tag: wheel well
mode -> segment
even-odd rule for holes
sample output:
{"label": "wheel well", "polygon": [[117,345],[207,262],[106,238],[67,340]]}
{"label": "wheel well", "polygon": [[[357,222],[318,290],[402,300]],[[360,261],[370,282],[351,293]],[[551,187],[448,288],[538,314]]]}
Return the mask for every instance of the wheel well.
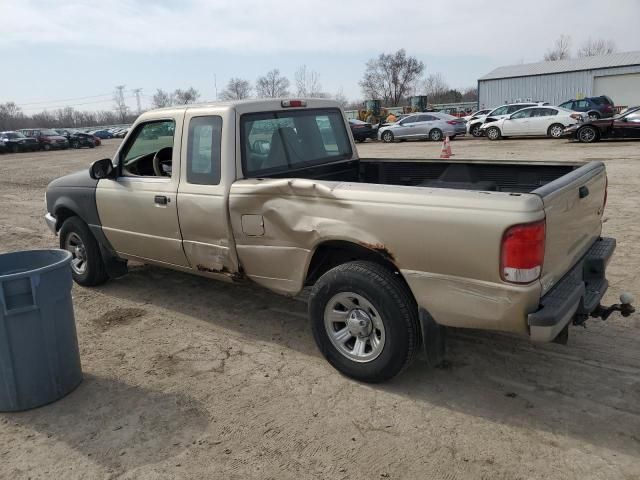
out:
{"label": "wheel well", "polygon": [[64,222],[69,218],[73,216],[78,216],[75,212],[68,208],[64,207],[60,207],[55,211],[56,223],[56,230],[59,230]]}
{"label": "wheel well", "polygon": [[339,265],[353,261],[360,260],[370,261],[381,265],[393,272],[397,273],[402,282],[406,285],[405,281],[394,262],[394,256],[382,245],[363,245],[345,241],[328,241],[318,246],[315,251],[308,267],[305,285],[313,285],[323,274]]}

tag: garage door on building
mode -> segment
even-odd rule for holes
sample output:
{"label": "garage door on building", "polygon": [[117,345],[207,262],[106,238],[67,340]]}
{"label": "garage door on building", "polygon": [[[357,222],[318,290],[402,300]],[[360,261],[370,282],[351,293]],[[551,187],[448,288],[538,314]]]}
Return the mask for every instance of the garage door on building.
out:
{"label": "garage door on building", "polygon": [[618,75],[594,77],[594,93],[596,96],[601,95],[606,95],[610,97],[616,105],[625,106],[631,106],[640,105],[640,74],[622,74]]}

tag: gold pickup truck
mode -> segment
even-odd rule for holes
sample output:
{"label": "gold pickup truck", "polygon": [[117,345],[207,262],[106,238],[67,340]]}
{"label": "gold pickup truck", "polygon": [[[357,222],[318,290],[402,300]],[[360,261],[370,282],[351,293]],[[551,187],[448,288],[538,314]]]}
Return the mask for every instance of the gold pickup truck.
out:
{"label": "gold pickup truck", "polygon": [[134,260],[230,282],[252,281],[280,294],[293,296],[310,286],[309,310],[314,338],[326,359],[343,374],[368,382],[385,381],[402,371],[421,350],[432,363],[442,357],[445,326],[523,333],[535,341],[566,341],[569,323],[583,323],[589,315],[603,317],[615,309],[630,314],[630,302],[605,308],[599,303],[608,286],[604,271],[616,245],[613,239],[600,237],[607,182],[602,162],[579,163],[359,159],[347,121],[337,103],[327,100],[283,100],[277,99],[180,106],[146,112],[138,118],[113,159],[98,160],[86,171],[62,177],[48,185],[46,222],[60,237],[60,247],[73,252],[73,277],[79,285],[94,286],[126,273],[126,260]]}

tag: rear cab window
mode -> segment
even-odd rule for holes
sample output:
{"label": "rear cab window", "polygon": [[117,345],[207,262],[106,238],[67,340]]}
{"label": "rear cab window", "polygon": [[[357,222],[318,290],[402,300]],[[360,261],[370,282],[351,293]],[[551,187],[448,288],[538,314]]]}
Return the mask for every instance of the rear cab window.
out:
{"label": "rear cab window", "polygon": [[265,112],[241,115],[240,124],[242,165],[245,176],[249,178],[342,160],[351,158],[353,153],[347,130],[341,111],[335,108]]}

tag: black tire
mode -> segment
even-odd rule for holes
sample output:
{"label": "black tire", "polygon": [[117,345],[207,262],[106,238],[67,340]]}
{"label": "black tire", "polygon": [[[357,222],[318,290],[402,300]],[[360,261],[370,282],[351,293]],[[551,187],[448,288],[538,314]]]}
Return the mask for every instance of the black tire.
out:
{"label": "black tire", "polygon": [[43,148],[43,150],[47,151],[51,150],[51,146],[48,144],[44,144],[42,148]]}
{"label": "black tire", "polygon": [[95,144],[91,143],[87,146],[89,146],[89,148],[95,148]]}
{"label": "black tire", "polygon": [[394,137],[393,132],[392,132],[388,130],[384,132],[383,132],[381,136],[382,141],[385,143],[391,143],[394,141]]}
{"label": "black tire", "polygon": [[80,148],[80,146],[79,142],[76,141],[71,143],[71,148],[76,149]]}
{"label": "black tire", "polygon": [[64,221],[59,233],[60,241],[60,248],[69,250],[67,247],[67,240],[70,235],[75,235],[80,238],[83,244],[86,257],[86,267],[84,273],[78,273],[72,266],[72,276],[74,281],[80,285],[88,287],[95,286],[105,283],[108,279],[98,243],[86,224],[79,217],[73,216]]}
{"label": "black tire", "polygon": [[[391,379],[411,364],[419,349],[420,341],[418,313],[417,306],[410,291],[392,271],[376,263],[364,261],[354,261],[334,268],[323,275],[315,284],[310,295],[308,307],[314,338],[319,349],[330,364],[344,375],[363,382],[376,383]],[[381,352],[374,359],[359,362],[349,358],[337,348],[329,337],[328,329],[325,325],[325,310],[335,296],[342,293],[353,293],[359,295],[374,306],[384,327],[384,341]]]}
{"label": "black tire", "polygon": [[19,153],[20,149],[18,145],[15,144],[11,146],[11,152],[14,153]]}
{"label": "black tire", "polygon": [[587,125],[580,128],[577,132],[576,136],[580,143],[591,143],[595,142],[599,140],[599,133],[597,129],[589,125]]}
{"label": "black tire", "polygon": [[480,123],[476,123],[478,124],[474,124],[470,129],[471,136],[478,137],[482,136],[482,133],[480,129],[481,125]]}
{"label": "black tire", "polygon": [[489,139],[493,141],[498,140],[501,138],[501,133],[498,127],[491,127],[487,129],[485,134]]}
{"label": "black tire", "polygon": [[564,125],[557,123],[556,124],[552,124],[548,129],[547,135],[550,137],[555,138],[560,138],[563,136],[564,130]]}
{"label": "black tire", "polygon": [[443,133],[440,129],[434,128],[429,133],[429,138],[431,141],[438,142],[442,140],[443,138]]}
{"label": "black tire", "polygon": [[589,112],[588,115],[590,119],[594,119],[596,120],[601,118],[601,115],[597,112],[593,111],[595,112]]}

